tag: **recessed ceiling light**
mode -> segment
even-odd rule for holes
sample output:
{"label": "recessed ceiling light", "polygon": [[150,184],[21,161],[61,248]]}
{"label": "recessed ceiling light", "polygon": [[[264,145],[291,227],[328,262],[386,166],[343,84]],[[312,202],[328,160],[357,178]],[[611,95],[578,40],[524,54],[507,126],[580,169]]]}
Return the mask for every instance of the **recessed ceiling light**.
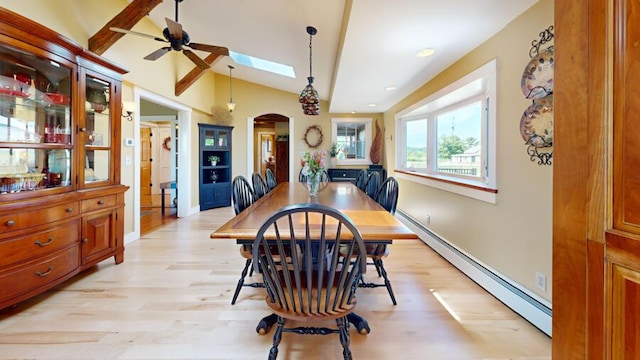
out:
{"label": "recessed ceiling light", "polygon": [[429,48],[425,49],[424,49],[417,52],[416,56],[419,57],[428,57],[434,54],[436,50]]}
{"label": "recessed ceiling light", "polygon": [[385,90],[388,91],[392,91],[397,89],[397,87],[395,86],[389,86],[385,87]]}
{"label": "recessed ceiling light", "polygon": [[367,105],[370,107],[375,107],[378,105],[374,103],[371,103]]}

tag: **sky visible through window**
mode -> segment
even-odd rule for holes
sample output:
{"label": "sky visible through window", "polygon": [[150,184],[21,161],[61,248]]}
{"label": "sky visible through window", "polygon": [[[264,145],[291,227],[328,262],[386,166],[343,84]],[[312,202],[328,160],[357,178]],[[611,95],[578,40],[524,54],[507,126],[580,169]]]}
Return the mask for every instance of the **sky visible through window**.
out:
{"label": "sky visible through window", "polygon": [[[481,102],[475,102],[466,106],[454,110],[450,112],[438,115],[438,136],[455,134],[463,140],[470,137],[474,137],[479,140],[481,135],[480,127],[481,127]],[[408,147],[420,148],[426,146],[427,132],[427,122],[425,119],[407,122],[406,142]]]}
{"label": "sky visible through window", "polygon": [[288,77],[292,78],[296,78],[294,70],[292,66],[278,63],[263,59],[240,53],[229,51],[229,56],[238,64],[249,67],[269,72]]}

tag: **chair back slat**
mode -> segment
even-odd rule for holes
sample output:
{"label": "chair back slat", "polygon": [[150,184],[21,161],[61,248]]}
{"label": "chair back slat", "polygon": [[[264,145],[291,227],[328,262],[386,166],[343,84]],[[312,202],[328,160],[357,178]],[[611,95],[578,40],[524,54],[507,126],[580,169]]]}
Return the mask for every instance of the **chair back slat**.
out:
{"label": "chair back slat", "polygon": [[399,188],[397,180],[393,177],[388,177],[381,185],[374,199],[377,202],[389,212],[393,215],[395,214],[398,198],[399,192]]}
{"label": "chair back slat", "polygon": [[265,171],[265,178],[268,191],[270,191],[274,189],[277,185],[277,181],[275,176],[272,170],[268,168]]}
{"label": "chair back slat", "polygon": [[368,174],[366,169],[361,169],[358,174],[356,180],[356,185],[360,190],[365,191],[366,191],[366,185],[368,177]]}
{"label": "chair back slat", "polygon": [[[365,246],[360,233],[350,220],[338,210],[320,204],[309,203],[288,206],[281,209],[265,221],[258,232],[253,245],[253,260],[255,271],[261,271],[272,306],[304,316],[325,316],[340,312],[351,304],[360,277],[366,270]],[[345,247],[350,260],[346,262],[338,248]],[[301,248],[301,254],[290,249]],[[301,227],[296,230],[300,223],[304,224],[304,232]]]}
{"label": "chair back slat", "polygon": [[238,214],[251,205],[255,202],[256,198],[254,193],[246,178],[245,179],[242,175],[238,175],[233,179],[232,184],[232,198],[234,206],[234,210],[236,215]]}
{"label": "chair back slat", "polygon": [[368,175],[368,177],[367,182],[365,186],[365,191],[370,198],[374,199],[378,191],[381,180],[381,178],[379,172],[373,172]]}
{"label": "chair back slat", "polygon": [[268,192],[267,184],[266,183],[260,174],[256,172],[255,171],[252,175],[252,180],[254,193],[256,198],[256,200],[261,198],[262,197]]}

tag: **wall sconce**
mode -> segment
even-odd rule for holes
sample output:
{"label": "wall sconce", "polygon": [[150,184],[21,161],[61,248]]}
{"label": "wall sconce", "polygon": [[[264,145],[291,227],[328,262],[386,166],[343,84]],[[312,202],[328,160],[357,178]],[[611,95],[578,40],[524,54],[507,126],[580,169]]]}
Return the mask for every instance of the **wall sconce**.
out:
{"label": "wall sconce", "polygon": [[122,118],[125,119],[130,122],[133,121],[133,114],[136,107],[136,106],[135,102],[126,101],[122,101]]}
{"label": "wall sconce", "polygon": [[234,69],[234,67],[228,64],[230,76],[229,77],[230,95],[230,99],[228,103],[226,105],[229,112],[232,112],[235,108],[236,103],[233,103],[232,94],[232,69]]}

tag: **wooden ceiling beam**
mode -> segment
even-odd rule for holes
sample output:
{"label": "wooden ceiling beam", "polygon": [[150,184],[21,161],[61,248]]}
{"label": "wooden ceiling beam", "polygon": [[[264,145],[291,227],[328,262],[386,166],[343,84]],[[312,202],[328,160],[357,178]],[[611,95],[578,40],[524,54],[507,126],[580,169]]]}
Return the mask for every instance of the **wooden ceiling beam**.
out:
{"label": "wooden ceiling beam", "polygon": [[[202,76],[207,69],[205,69],[198,67],[196,67],[193,69],[179,81],[175,84],[175,96],[179,96],[185,91],[196,81]],[[211,66],[221,55],[217,54],[209,54],[204,60],[207,64]]]}
{"label": "wooden ceiling beam", "polygon": [[125,34],[109,30],[114,27],[130,30],[155,7],[160,4],[164,0],[134,0],[88,40],[89,50],[100,55],[107,51],[111,46]]}

